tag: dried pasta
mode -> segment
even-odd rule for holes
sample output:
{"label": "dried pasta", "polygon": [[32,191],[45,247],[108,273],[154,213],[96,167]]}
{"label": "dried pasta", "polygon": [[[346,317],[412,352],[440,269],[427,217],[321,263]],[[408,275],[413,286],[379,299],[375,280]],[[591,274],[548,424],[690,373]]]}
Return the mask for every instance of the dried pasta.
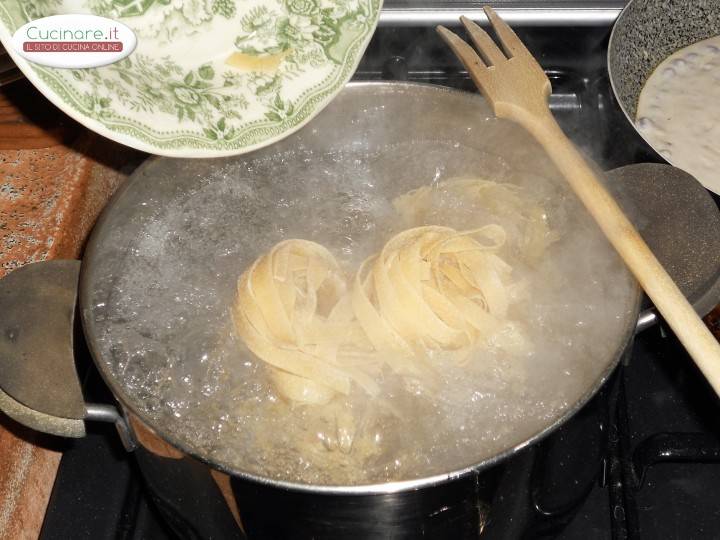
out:
{"label": "dried pasta", "polygon": [[[326,404],[336,396],[350,394],[353,382],[371,396],[379,394],[378,378],[385,366],[398,375],[431,384],[434,366],[428,359],[428,351],[441,351],[446,358],[462,363],[477,346],[493,346],[517,350],[524,346],[522,332],[506,317],[519,284],[513,281],[513,269],[499,254],[509,239],[505,227],[493,224],[462,232],[449,227],[430,225],[409,228],[392,237],[379,253],[365,260],[349,280],[332,254],[318,243],[297,239],[282,241],[258,259],[240,276],[234,315],[236,329],[250,350],[267,364],[276,391],[291,403]],[[443,188],[497,207],[502,211],[515,211],[523,223],[512,241],[531,258],[537,258],[555,238],[548,225],[543,208],[521,197],[519,188],[479,179],[461,179],[442,183]],[[431,208],[432,187],[422,187],[397,198],[393,204],[400,215],[409,223],[423,221]]]}
{"label": "dried pasta", "polygon": [[[286,240],[276,245],[266,254],[260,257],[240,278],[238,284],[238,297],[233,314],[237,331],[250,350],[272,367],[272,379],[280,393],[294,401],[319,404],[326,403],[337,393],[349,394],[353,379],[371,394],[377,393],[377,386],[371,377],[352,366],[353,354],[363,352],[364,338],[361,333],[354,330],[343,298],[346,294],[346,284],[336,260],[323,246],[306,240]],[[350,360],[343,366],[343,359]],[[372,352],[366,347],[365,352]]]}
{"label": "dried pasta", "polygon": [[479,178],[455,178],[429,186],[423,186],[397,197],[393,201],[394,207],[407,223],[414,224],[428,223],[434,209],[433,196],[438,193],[445,193],[473,203],[479,208],[485,209],[496,215],[514,216],[517,231],[508,231],[508,238],[519,255],[526,260],[536,261],[558,237],[557,232],[550,228],[545,209],[536,201],[525,193],[521,187],[513,184],[496,182]]}

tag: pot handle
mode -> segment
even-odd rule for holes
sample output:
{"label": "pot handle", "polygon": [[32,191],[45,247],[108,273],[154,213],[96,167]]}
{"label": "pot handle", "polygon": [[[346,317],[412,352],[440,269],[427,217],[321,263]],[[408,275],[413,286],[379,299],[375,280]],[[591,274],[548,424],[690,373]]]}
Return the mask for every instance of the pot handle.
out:
{"label": "pot handle", "polygon": [[124,418],[114,406],[85,403],[75,365],[74,351],[75,313],[81,262],[77,260],[53,260],[25,265],[11,272],[0,281],[0,410],[19,423],[37,431],[67,437],[85,437],[85,420],[114,422],[127,449],[134,448],[133,438]]}
{"label": "pot handle", "polygon": [[659,317],[657,312],[655,308],[651,307],[642,311],[639,315],[636,325],[636,334],[641,332],[653,326],[659,322]]}
{"label": "pot handle", "polygon": [[[720,280],[705,296],[692,303],[695,310],[701,318],[709,314],[717,305],[718,293],[720,293]],[[656,325],[660,321],[660,317],[655,307],[651,307],[644,310],[639,314],[636,326],[636,334]]]}

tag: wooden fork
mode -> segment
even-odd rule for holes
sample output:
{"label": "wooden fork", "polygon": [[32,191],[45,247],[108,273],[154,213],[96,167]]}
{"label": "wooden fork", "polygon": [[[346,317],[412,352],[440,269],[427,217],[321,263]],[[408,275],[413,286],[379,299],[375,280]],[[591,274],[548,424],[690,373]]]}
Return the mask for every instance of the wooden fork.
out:
{"label": "wooden fork", "polygon": [[494,110],[497,117],[510,119],[522,125],[543,147],[624,261],[698,366],[715,391],[720,397],[720,344],[716,340],[618,205],[572,142],[567,138],[549,110],[548,101],[551,91],[551,83],[540,66],[516,35],[489,6],[484,10],[502,46],[502,51],[484,30],[464,16],[461,20],[481,55],[454,33],[441,26],[437,27],[438,32],[465,66],[472,79]]}

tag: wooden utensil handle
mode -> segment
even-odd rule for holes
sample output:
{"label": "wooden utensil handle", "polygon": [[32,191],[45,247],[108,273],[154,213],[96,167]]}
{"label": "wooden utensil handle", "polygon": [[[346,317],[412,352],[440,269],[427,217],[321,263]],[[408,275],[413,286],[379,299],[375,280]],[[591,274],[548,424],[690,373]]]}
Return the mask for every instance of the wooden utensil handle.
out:
{"label": "wooden utensil handle", "polygon": [[526,119],[526,128],[541,144],[627,265],[645,291],[719,396],[720,392],[720,345],[655,256],[635,228],[576,147],[566,136],[549,111],[546,116]]}

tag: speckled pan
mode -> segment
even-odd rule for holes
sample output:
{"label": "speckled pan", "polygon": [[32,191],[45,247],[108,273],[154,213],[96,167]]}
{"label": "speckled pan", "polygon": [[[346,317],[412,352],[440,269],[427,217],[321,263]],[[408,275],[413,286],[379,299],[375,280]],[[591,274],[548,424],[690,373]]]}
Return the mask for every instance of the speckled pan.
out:
{"label": "speckled pan", "polygon": [[720,0],[631,0],[619,17],[611,34],[608,51],[608,69],[611,83],[616,97],[628,119],[634,124],[640,93],[645,83],[656,67],[665,59],[676,51],[697,42],[720,34]]}

